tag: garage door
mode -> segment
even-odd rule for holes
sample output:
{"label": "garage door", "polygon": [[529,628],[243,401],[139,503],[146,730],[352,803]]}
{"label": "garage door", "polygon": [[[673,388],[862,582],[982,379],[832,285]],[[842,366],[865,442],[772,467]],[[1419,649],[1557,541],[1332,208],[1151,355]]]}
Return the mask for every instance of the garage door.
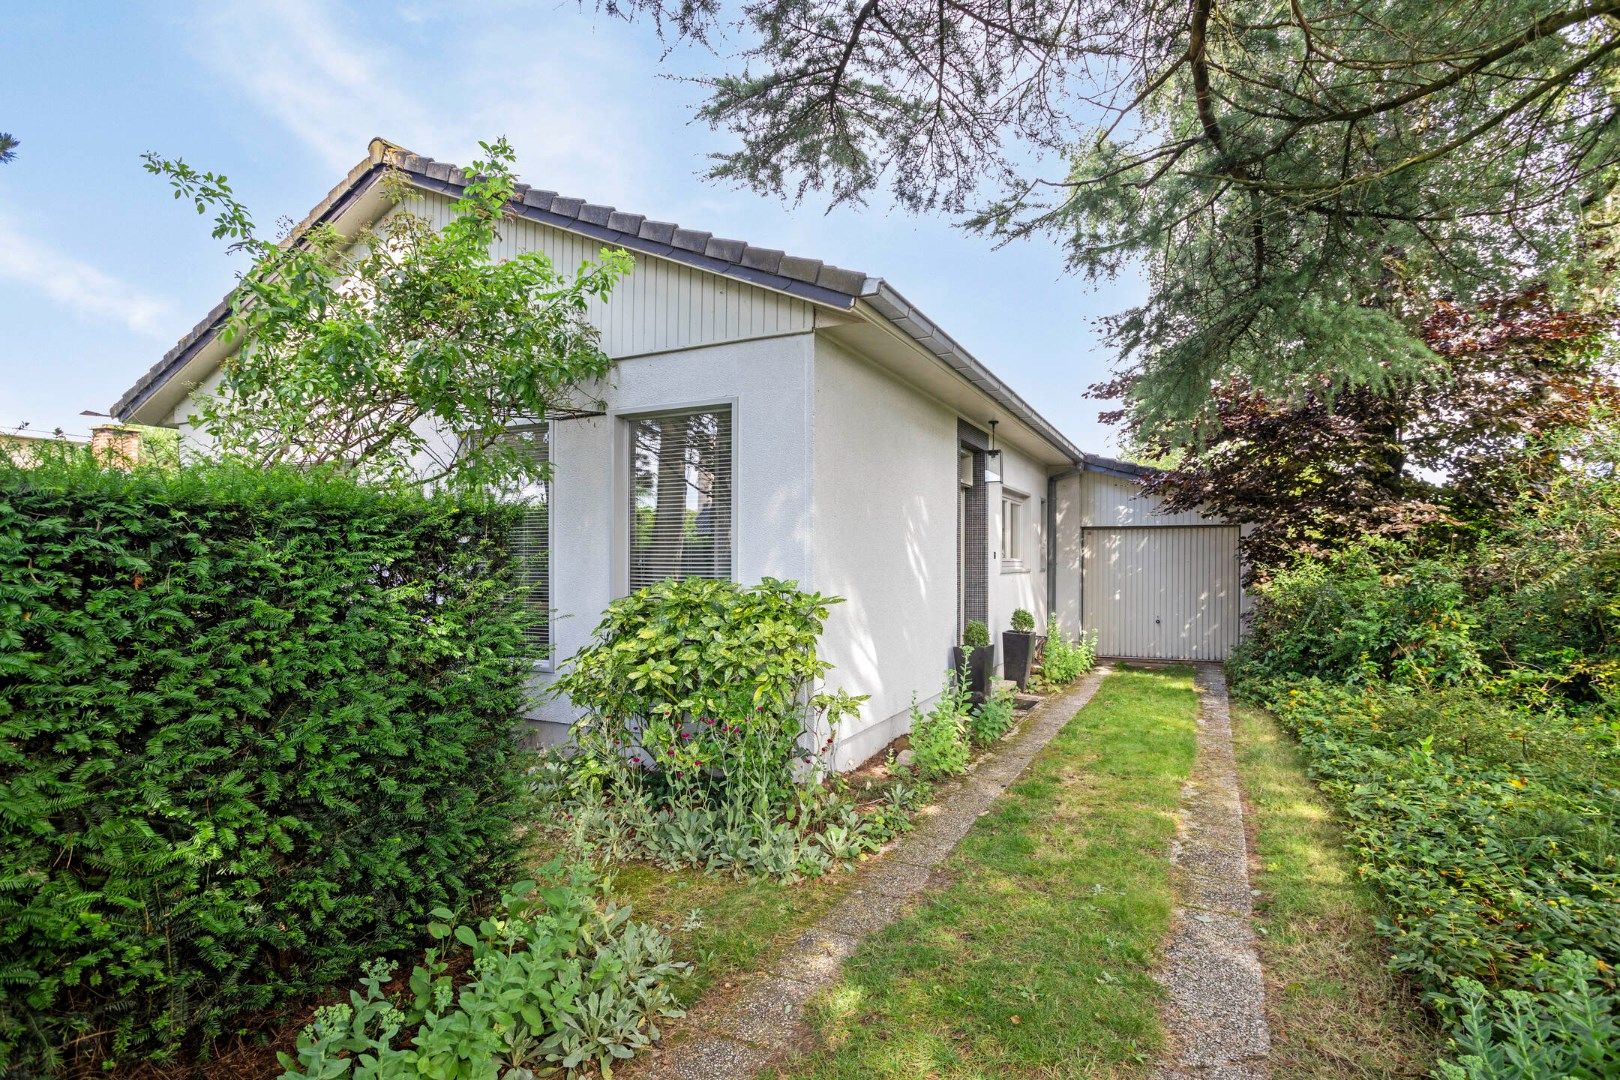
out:
{"label": "garage door", "polygon": [[1240,627],[1240,575],[1237,526],[1150,526],[1130,528],[1089,528],[1082,531],[1082,624],[1097,633],[1099,655],[1131,658],[1225,660],[1237,640]]}

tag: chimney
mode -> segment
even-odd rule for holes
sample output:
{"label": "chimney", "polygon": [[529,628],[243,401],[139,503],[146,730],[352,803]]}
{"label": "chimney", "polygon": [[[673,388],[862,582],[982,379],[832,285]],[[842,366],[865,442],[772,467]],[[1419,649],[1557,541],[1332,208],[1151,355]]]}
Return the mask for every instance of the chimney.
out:
{"label": "chimney", "polygon": [[92,431],[91,446],[92,453],[102,464],[116,468],[132,468],[140,462],[142,440],[140,430],[115,424],[96,426]]}

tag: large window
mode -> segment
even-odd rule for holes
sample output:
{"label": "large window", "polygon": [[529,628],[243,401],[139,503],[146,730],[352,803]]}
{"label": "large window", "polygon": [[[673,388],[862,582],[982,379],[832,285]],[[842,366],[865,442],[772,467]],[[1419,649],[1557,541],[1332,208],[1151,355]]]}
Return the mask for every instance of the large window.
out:
{"label": "large window", "polygon": [[1004,571],[1022,570],[1024,566],[1025,546],[1025,523],[1026,499],[1020,496],[1005,495],[1002,501],[1001,528],[1001,566]]}
{"label": "large window", "polygon": [[629,587],[633,591],[665,579],[695,577],[726,579],[732,576],[732,419],[729,407],[637,418],[630,422],[631,454]]}
{"label": "large window", "polygon": [[[548,480],[531,482],[515,490],[512,494],[524,503],[523,517],[510,538],[510,550],[514,559],[519,584],[526,589],[525,603],[540,616],[540,621],[525,633],[531,640],[546,646],[550,645],[550,602],[551,596],[549,566],[550,535],[549,531],[550,485]],[[520,442],[527,453],[540,463],[549,463],[549,426],[538,426],[513,430],[507,437]]]}

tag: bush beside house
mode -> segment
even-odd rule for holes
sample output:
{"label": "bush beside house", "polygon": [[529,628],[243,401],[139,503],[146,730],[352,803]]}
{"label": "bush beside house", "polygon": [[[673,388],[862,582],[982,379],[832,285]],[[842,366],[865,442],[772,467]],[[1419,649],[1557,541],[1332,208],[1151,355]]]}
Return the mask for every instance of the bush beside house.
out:
{"label": "bush beside house", "polygon": [[116,473],[83,461],[24,470],[0,466],[0,842],[0,1071],[174,1055],[289,997],[350,978],[363,960],[416,943],[434,908],[467,910],[511,879],[518,849],[513,827],[523,783],[515,729],[530,665],[503,544],[505,511],[450,499],[380,493],[328,477],[216,468]]}

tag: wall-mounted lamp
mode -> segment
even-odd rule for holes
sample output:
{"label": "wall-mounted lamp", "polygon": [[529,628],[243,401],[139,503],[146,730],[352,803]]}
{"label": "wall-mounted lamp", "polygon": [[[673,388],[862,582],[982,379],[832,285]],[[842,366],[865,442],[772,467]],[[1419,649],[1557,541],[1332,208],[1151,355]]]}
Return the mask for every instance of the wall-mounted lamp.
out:
{"label": "wall-mounted lamp", "polygon": [[992,419],[989,423],[990,432],[986,454],[985,477],[986,483],[1002,483],[1002,472],[1001,449],[997,446],[996,431],[999,421]]}

